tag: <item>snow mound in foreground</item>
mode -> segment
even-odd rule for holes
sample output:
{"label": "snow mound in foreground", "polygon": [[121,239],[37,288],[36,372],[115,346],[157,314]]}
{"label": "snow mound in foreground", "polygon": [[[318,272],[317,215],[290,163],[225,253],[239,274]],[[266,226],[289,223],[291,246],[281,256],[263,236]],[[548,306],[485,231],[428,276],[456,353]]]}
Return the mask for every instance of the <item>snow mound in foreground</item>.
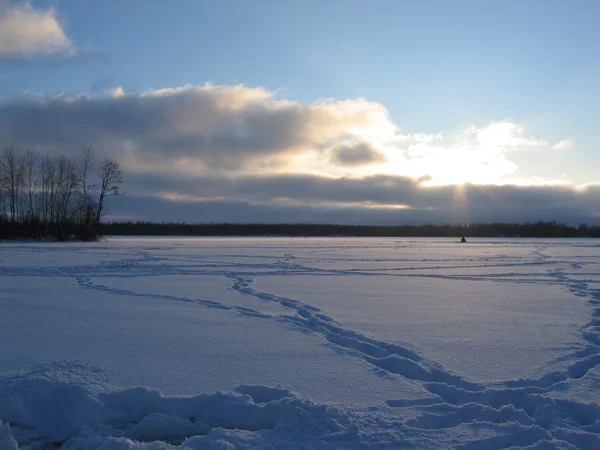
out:
{"label": "snow mound in foreground", "polygon": [[250,385],[239,386],[235,391],[191,396],[165,396],[159,391],[141,387],[111,392],[92,392],[79,383],[53,379],[37,375],[2,380],[0,386],[0,450],[61,448],[66,450],[73,449],[129,450],[184,449],[317,448],[324,449],[373,448],[384,449],[407,448],[459,448],[468,449],[533,448],[600,448],[600,406],[543,397],[544,389],[533,387],[470,391],[440,383],[430,383],[429,390],[438,392],[439,397],[408,410],[399,402],[380,407],[361,408],[314,403],[289,389]]}
{"label": "snow mound in foreground", "polygon": [[20,381],[0,389],[0,416],[6,424],[0,424],[0,449],[34,448],[52,446],[68,449],[152,449],[176,446],[183,448],[254,448],[267,441],[273,446],[284,441],[287,448],[291,442],[310,444],[316,440],[330,440],[341,439],[351,446],[355,437],[355,429],[351,426],[348,412],[332,406],[316,404],[300,397],[291,390],[261,386],[240,386],[235,392],[206,394],[189,397],[168,397],[155,390],[138,387],[110,393],[93,394],[82,387],[58,381],[39,378]]}

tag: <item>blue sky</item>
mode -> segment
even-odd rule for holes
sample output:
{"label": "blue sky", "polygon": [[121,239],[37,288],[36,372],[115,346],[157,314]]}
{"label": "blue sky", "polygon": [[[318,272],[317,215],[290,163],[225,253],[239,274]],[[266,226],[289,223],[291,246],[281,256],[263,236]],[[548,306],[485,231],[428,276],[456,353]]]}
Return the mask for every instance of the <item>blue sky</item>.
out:
{"label": "blue sky", "polygon": [[[600,96],[596,80],[600,78],[600,1],[383,1],[336,0],[272,1],[123,1],[33,0],[27,4],[4,0],[4,16],[15,10],[44,14],[56,21],[63,36],[55,48],[37,51],[29,47],[0,56],[0,102],[15,109],[25,94],[39,96],[87,96],[90,102],[117,90],[127,98],[144,92],[192,85],[243,86],[271,93],[268,102],[290,100],[305,105],[361,99],[385,108],[388,123],[398,128],[385,139],[373,138],[373,130],[352,135],[353,141],[367,142],[385,154],[391,165],[339,167],[320,164],[317,157],[295,158],[294,163],[301,172],[331,176],[372,176],[379,173],[415,177],[431,175],[433,184],[461,183],[530,185],[559,183],[576,186],[600,181],[597,124],[600,114]],[[459,175],[443,176],[449,160],[469,160],[475,154],[476,163],[451,168]],[[483,134],[490,136],[489,128],[500,122],[511,126],[496,127],[493,136],[508,145],[480,139]],[[457,149],[457,143],[476,137],[469,149]],[[36,141],[36,145],[52,147],[47,137]],[[410,145],[397,146],[398,136],[405,136]],[[498,170],[478,176],[493,164]],[[314,152],[333,152],[320,145]],[[430,136],[429,141],[414,136]],[[275,171],[290,173],[290,168]]]}

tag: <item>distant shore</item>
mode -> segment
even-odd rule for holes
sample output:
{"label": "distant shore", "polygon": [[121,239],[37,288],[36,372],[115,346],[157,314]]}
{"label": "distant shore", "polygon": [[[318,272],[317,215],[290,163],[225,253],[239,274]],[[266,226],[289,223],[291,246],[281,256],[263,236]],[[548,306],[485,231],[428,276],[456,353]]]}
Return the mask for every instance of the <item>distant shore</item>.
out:
{"label": "distant shore", "polygon": [[[534,223],[480,223],[459,225],[441,224],[383,226],[369,225],[312,224],[290,223],[273,224],[247,223],[200,223],[196,224],[180,223],[123,222],[102,223],[97,236],[169,236],[278,237],[402,237],[481,238],[593,238],[600,237],[600,226],[584,224],[573,226],[552,221],[548,222],[539,221]],[[46,236],[37,236],[20,229],[18,226],[0,226],[0,240],[35,239],[39,237],[43,240],[52,239]],[[62,238],[66,241],[81,240],[76,233]],[[75,228],[66,223],[65,228]]]}
{"label": "distant shore", "polygon": [[302,237],[307,236],[338,237],[464,237],[512,238],[559,237],[600,237],[600,226],[591,226],[586,224],[572,226],[552,221],[548,222],[541,221],[533,223],[483,223],[459,225],[430,224],[422,225],[377,226],[363,225],[309,224],[295,224],[291,223],[271,224],[212,223],[206,224],[131,222],[116,222],[102,224],[102,235],[145,236],[273,236]]}

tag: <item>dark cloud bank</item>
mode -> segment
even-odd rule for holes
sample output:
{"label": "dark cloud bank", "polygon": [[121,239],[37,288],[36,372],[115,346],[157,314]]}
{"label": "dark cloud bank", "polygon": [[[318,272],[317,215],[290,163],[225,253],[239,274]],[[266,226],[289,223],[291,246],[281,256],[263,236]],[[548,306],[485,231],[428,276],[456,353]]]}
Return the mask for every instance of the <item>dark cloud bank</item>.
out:
{"label": "dark cloud bank", "polygon": [[[494,222],[528,222],[542,220],[555,220],[569,224],[600,223],[600,186],[590,186],[584,189],[576,189],[566,186],[518,186],[475,185],[430,187],[423,186],[421,181],[405,177],[375,176],[357,179],[310,176],[279,176],[230,178],[176,179],[142,175],[132,177],[127,184],[131,187],[130,195],[112,200],[111,209],[117,218],[137,220],[203,222],[301,222],[384,225],[400,224]],[[171,200],[154,197],[166,192],[177,193]],[[183,200],[176,196],[189,196]]]}

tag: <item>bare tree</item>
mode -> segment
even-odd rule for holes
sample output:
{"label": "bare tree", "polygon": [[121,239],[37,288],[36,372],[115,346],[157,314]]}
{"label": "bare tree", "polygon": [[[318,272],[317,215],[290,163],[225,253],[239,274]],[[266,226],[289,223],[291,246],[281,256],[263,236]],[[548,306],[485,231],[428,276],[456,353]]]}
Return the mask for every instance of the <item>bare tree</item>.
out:
{"label": "bare tree", "polygon": [[4,187],[4,189],[8,198],[10,214],[10,222],[14,224],[18,218],[19,198],[20,193],[23,182],[23,165],[16,154],[13,148],[9,146],[3,153],[0,158],[0,182]]}
{"label": "bare tree", "polygon": [[42,161],[40,169],[41,173],[41,218],[48,228],[54,217],[54,206],[56,174],[56,165],[54,159],[46,155]]}
{"label": "bare tree", "polygon": [[74,163],[63,156],[58,158],[57,167],[57,184],[55,213],[56,215],[54,219],[55,223],[62,225],[73,220],[72,216],[73,208],[70,208],[72,199],[79,183],[76,167]]}
{"label": "bare tree", "polygon": [[106,195],[115,195],[119,194],[120,186],[122,183],[122,174],[119,163],[116,161],[107,158],[102,161],[97,170],[97,174],[100,182],[100,188],[96,214],[95,223],[98,226],[103,215],[104,200]]}
{"label": "bare tree", "polygon": [[24,165],[24,176],[26,188],[26,213],[28,220],[32,220],[38,216],[36,197],[37,179],[36,171],[37,169],[37,153],[32,149],[28,149],[26,153]]}
{"label": "bare tree", "polygon": [[95,189],[96,185],[91,182],[91,172],[95,166],[95,161],[93,151],[91,146],[89,146],[84,148],[78,162],[78,167],[80,186],[80,196],[78,208],[79,218],[79,224],[83,226],[84,230],[89,231],[95,218],[96,210],[95,203],[91,193]]}

